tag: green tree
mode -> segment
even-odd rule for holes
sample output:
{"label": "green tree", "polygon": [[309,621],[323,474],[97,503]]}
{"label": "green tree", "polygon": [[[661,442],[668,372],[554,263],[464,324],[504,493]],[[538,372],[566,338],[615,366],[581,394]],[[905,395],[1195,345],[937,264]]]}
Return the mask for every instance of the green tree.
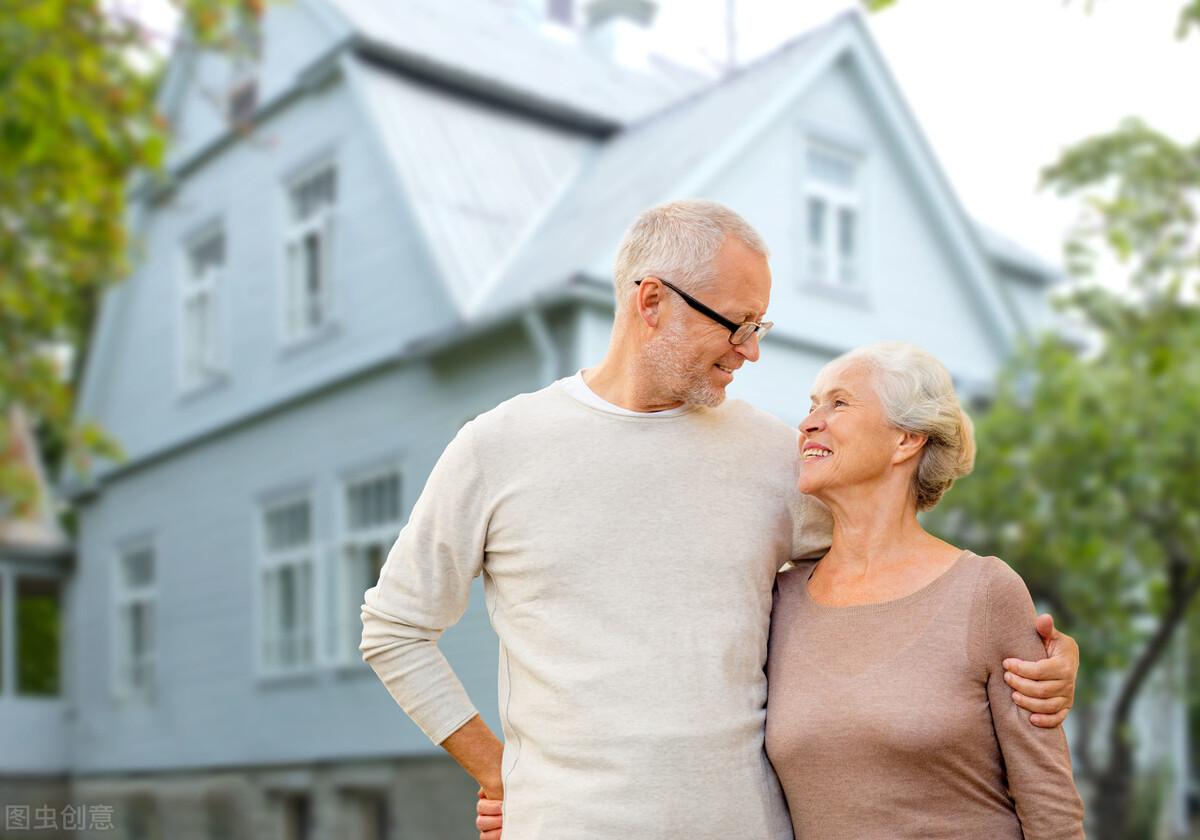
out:
{"label": "green tree", "polygon": [[[1075,744],[1079,772],[1097,785],[1092,801],[1100,838],[1126,838],[1132,811],[1134,741],[1130,724],[1133,705],[1183,629],[1200,593],[1200,307],[1200,251],[1195,208],[1200,189],[1200,144],[1182,146],[1133,119],[1113,132],[1078,143],[1043,173],[1043,182],[1064,194],[1084,193],[1084,212],[1066,247],[1073,272],[1085,276],[1094,270],[1101,246],[1129,268],[1130,288],[1115,293],[1092,285],[1078,289],[1065,303],[1082,321],[1091,349],[1050,335],[1021,351],[1002,375],[992,405],[977,423],[979,450],[975,472],[948,496],[934,525],[975,547],[1005,558],[1021,572],[1032,590],[1078,638],[1083,656],[1080,736]],[[1089,706],[1109,675],[1118,675],[1115,704],[1103,722]],[[1104,759],[1098,764],[1092,747],[1095,734],[1102,734]]]}
{"label": "green tree", "polygon": [[[155,85],[162,62],[141,23],[105,9],[98,0],[0,0],[0,510],[27,515],[35,503],[33,479],[15,457],[9,425],[9,406],[20,403],[37,421],[53,462],[61,452],[80,473],[87,474],[92,455],[121,459],[120,446],[93,421],[73,422],[75,397],[87,352],[88,338],[103,289],[125,276],[131,244],[126,229],[126,190],[135,173],[159,171],[169,128],[154,107]],[[180,29],[193,44],[218,47],[233,43],[237,14],[259,16],[259,0],[172,0],[183,16]],[[70,371],[60,371],[51,349],[71,347],[75,361]]]}

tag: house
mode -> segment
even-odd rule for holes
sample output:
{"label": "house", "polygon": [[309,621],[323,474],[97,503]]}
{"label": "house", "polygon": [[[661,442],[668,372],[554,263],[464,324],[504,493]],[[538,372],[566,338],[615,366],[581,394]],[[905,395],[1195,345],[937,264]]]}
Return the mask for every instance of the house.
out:
{"label": "house", "polygon": [[[471,838],[475,786],[408,721],[359,654],[359,605],[440,452],[464,422],[514,394],[536,389],[601,357],[613,316],[610,267],[621,233],[642,208],[679,196],[709,197],[731,205],[757,226],[773,249],[772,331],[760,362],[746,368],[731,392],[794,422],[805,412],[807,387],[820,364],[851,346],[885,337],[917,341],[947,362],[964,393],[981,395],[1019,336],[1048,323],[1044,297],[1057,272],[968,218],[922,135],[860,15],[848,12],[718,81],[663,62],[645,49],[650,0],[593,0],[585,23],[569,1],[299,0],[271,6],[234,58],[184,50],[171,60],[161,102],[176,131],[166,180],[137,186],[129,222],[141,246],[133,275],[105,296],[80,397],[79,416],[98,419],[129,455],[62,484],[79,515],[74,567],[61,571],[69,639],[62,661],[67,694],[40,719],[0,704],[0,728],[22,748],[0,754],[0,769],[34,797],[36,778],[59,779],[68,801],[108,810],[128,838]],[[496,731],[496,646],[479,595],[440,645]]]}

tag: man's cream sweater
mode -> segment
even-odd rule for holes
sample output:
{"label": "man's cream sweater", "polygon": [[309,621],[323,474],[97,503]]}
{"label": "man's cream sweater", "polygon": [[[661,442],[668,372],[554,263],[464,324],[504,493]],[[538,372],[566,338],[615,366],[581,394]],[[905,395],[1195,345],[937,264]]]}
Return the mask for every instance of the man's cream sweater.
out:
{"label": "man's cream sweater", "polygon": [[467,424],[443,453],[387,559],[377,584],[365,592],[361,652],[401,707],[438,744],[477,713],[436,642],[465,612],[472,578],[483,573],[487,607],[499,640],[499,700],[504,740],[504,840],[731,838],[791,838],[791,825],[777,779],[764,753],[765,663],[774,576],[787,560],[821,553],[830,543],[830,522],[824,506],[797,493],[797,431],[738,400],[667,416],[617,414],[577,401],[559,381],[536,393],[518,396]]}

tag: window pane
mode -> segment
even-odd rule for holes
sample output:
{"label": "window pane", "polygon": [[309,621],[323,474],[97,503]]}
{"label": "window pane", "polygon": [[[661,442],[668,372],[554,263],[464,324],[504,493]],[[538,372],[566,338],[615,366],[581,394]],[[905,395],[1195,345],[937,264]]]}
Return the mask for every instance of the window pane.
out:
{"label": "window pane", "polygon": [[206,798],[206,833],[209,840],[228,840],[236,836],[237,830],[236,825],[237,821],[233,802],[229,797],[223,794],[209,794]]}
{"label": "window pane", "polygon": [[190,251],[190,280],[195,281],[203,279],[212,271],[220,268],[224,263],[224,234],[217,233],[209,236],[193,245]]}
{"label": "window pane", "polygon": [[18,578],[16,588],[16,646],[17,693],[25,695],[54,696],[60,694],[60,671],[59,667],[61,627],[59,581],[36,578]]}
{"label": "window pane", "polygon": [[377,584],[390,547],[380,542],[348,547],[346,552],[347,564],[346,576],[347,584],[344,607],[345,637],[347,644],[346,655],[353,657],[358,651],[358,647],[361,642],[361,610],[366,590]]}
{"label": "window pane", "polygon": [[847,208],[840,208],[838,214],[839,221],[838,228],[839,258],[839,280],[844,284],[852,284],[856,281],[857,269],[857,223],[855,210]]}
{"label": "window pane", "polygon": [[316,231],[310,231],[303,238],[304,286],[302,291],[305,315],[305,327],[318,327],[323,321],[322,305],[323,271],[322,259],[323,245],[320,234]]}
{"label": "window pane", "polygon": [[279,628],[284,636],[288,635],[296,626],[296,582],[293,568],[285,567],[278,570],[279,582],[278,586],[279,600]]}
{"label": "window pane", "polygon": [[124,581],[126,588],[137,588],[151,585],[154,581],[154,560],[153,551],[149,549],[141,549],[125,554],[122,559]]}
{"label": "window pane", "polygon": [[285,796],[283,812],[284,817],[283,836],[285,840],[309,840],[311,836],[311,810],[308,796],[303,794]]}
{"label": "window pane", "polygon": [[265,515],[266,535],[266,546],[268,550],[282,550],[308,544],[310,537],[310,513],[308,500],[302,500],[267,511]]}
{"label": "window pane", "polygon": [[849,156],[837,154],[828,150],[817,148],[809,148],[807,155],[807,167],[809,176],[817,181],[839,187],[850,189],[854,187],[855,173],[855,164]]}
{"label": "window pane", "polygon": [[810,245],[822,245],[824,241],[824,233],[826,204],[821,198],[809,197],[808,202],[808,240]]}
{"label": "window pane", "polygon": [[347,794],[349,812],[351,816],[351,829],[348,840],[386,840],[388,833],[388,812],[386,795],[367,791],[355,791]]}
{"label": "window pane", "polygon": [[396,523],[400,517],[400,478],[399,473],[393,472],[382,476],[351,485],[347,491],[348,525],[351,529],[360,529]]}
{"label": "window pane", "polygon": [[827,259],[826,254],[826,215],[827,205],[823,199],[815,197],[809,197],[807,204],[808,236],[808,270],[811,279],[822,280],[826,278]]}
{"label": "window pane", "polygon": [[141,796],[137,796],[128,801],[126,809],[126,837],[130,840],[155,840],[159,837],[157,808],[153,799]]}
{"label": "window pane", "polygon": [[299,222],[310,219],[322,210],[333,205],[336,197],[336,178],[335,171],[331,166],[310,176],[293,187],[291,192],[293,220]]}

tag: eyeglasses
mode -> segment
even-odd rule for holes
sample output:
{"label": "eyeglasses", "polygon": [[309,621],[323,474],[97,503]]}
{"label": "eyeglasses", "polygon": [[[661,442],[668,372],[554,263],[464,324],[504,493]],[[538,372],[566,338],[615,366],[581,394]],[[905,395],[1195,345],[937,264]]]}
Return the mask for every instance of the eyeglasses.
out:
{"label": "eyeglasses", "polygon": [[636,287],[645,279],[652,279],[656,280],[680,295],[689,306],[730,331],[729,343],[737,346],[755,336],[761,340],[774,325],[772,321],[737,323],[725,317],[662,278],[653,276],[649,276],[633,282]]}

